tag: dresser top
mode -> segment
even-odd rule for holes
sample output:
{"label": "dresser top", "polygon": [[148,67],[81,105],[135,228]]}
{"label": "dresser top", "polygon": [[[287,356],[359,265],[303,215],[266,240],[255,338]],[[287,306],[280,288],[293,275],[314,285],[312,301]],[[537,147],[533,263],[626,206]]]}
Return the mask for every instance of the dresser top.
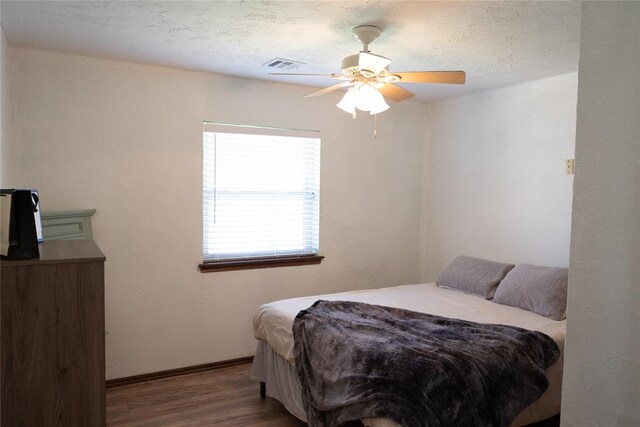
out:
{"label": "dresser top", "polygon": [[8,260],[2,259],[0,263],[1,268],[25,265],[35,265],[82,262],[88,262],[105,261],[105,256],[93,240],[51,240],[39,244],[39,249],[40,257],[38,258],[19,260]]}

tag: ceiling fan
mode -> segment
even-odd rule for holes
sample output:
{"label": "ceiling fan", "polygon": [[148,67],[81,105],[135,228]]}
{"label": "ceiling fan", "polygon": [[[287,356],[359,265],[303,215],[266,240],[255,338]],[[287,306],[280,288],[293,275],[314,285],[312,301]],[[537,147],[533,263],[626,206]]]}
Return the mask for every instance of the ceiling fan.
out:
{"label": "ceiling fan", "polygon": [[309,97],[322,95],[342,88],[349,87],[349,89],[337,106],[355,117],[355,110],[367,111],[373,115],[383,112],[389,108],[385,98],[395,102],[400,102],[416,96],[411,92],[394,84],[398,82],[417,83],[434,83],[465,84],[465,71],[430,71],[390,72],[388,68],[391,60],[385,57],[371,53],[368,45],[375,40],[382,32],[381,28],[373,25],[363,25],[353,28],[353,35],[363,43],[363,48],[361,52],[345,57],[342,61],[342,74],[268,73],[272,75],[322,76],[344,81],[304,96]]}

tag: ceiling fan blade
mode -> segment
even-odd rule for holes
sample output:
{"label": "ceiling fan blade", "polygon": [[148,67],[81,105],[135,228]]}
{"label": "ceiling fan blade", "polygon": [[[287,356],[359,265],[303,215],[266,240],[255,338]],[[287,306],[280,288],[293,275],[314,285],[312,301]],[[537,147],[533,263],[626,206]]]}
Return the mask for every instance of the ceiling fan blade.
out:
{"label": "ceiling fan blade", "polygon": [[344,82],[331,86],[325,88],[304,96],[304,98],[322,95],[339,89],[343,87],[345,87],[349,86],[353,84],[350,80],[349,82]]}
{"label": "ceiling fan blade", "polygon": [[415,96],[412,92],[390,83],[386,83],[379,91],[381,92],[384,97],[389,99],[395,102],[399,102],[410,99]]}
{"label": "ceiling fan blade", "polygon": [[325,74],[303,73],[268,73],[269,75],[290,76],[310,76],[331,77],[329,78],[344,80],[349,79],[349,77],[342,75],[331,73],[333,74]]}
{"label": "ceiling fan blade", "polygon": [[416,72],[392,72],[391,74],[399,76],[401,78],[400,82],[427,83],[437,83],[460,84],[464,84],[466,79],[466,73],[463,71],[418,71]]}

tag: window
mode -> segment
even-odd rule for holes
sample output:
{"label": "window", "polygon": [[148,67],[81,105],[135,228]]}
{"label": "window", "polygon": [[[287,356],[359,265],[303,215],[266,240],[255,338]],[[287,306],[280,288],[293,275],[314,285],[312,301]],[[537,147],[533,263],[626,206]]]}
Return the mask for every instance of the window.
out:
{"label": "window", "polygon": [[323,258],[318,255],[319,239],[320,157],[320,140],[318,132],[306,131],[292,131],[279,129],[205,124],[203,139],[203,255],[204,263],[199,267],[204,271],[318,263]]}

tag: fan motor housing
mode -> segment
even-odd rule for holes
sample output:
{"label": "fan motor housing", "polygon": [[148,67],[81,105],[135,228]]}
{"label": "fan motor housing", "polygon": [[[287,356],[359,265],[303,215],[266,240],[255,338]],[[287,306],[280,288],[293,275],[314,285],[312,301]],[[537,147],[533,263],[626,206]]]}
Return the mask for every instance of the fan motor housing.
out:
{"label": "fan motor housing", "polygon": [[354,74],[355,72],[359,71],[359,54],[356,54],[345,57],[342,61],[341,69],[344,74],[350,76]]}

